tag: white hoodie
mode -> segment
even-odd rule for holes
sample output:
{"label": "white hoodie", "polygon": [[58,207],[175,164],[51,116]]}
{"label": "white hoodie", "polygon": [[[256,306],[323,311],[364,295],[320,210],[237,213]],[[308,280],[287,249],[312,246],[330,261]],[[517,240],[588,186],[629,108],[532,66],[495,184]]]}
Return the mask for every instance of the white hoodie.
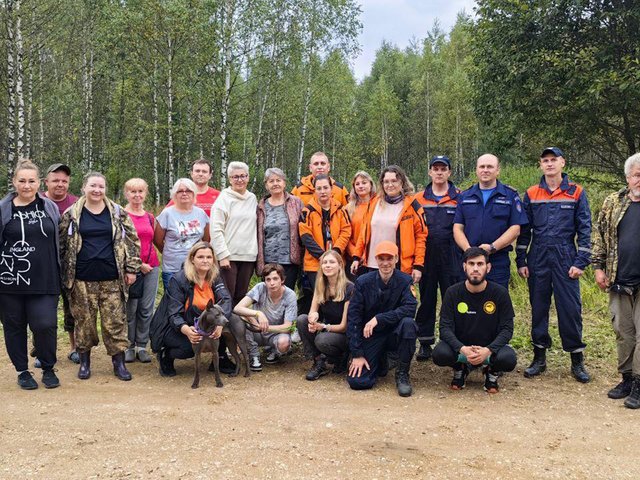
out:
{"label": "white hoodie", "polygon": [[210,233],[211,241],[217,260],[229,259],[231,261],[241,261],[252,262],[256,260],[258,250],[257,239],[257,200],[255,195],[247,190],[243,196],[228,187],[221,192],[211,210],[210,225]]}

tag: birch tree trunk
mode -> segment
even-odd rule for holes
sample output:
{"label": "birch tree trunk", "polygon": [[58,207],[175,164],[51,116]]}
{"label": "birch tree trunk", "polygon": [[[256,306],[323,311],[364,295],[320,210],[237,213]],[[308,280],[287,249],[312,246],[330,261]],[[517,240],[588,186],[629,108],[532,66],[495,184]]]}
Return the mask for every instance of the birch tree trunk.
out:
{"label": "birch tree trunk", "polygon": [[297,181],[301,178],[306,137],[308,125],[308,117],[311,98],[312,68],[312,55],[310,52],[309,59],[305,96],[301,129],[301,137],[299,147],[297,170]]}
{"label": "birch tree trunk", "polygon": [[15,50],[16,56],[15,71],[15,89],[17,109],[17,140],[16,145],[18,156],[26,157],[25,144],[25,115],[24,106],[23,83],[23,70],[22,66],[23,60],[23,42],[21,28],[21,23],[20,8],[21,0],[15,0]]}
{"label": "birch tree trunk", "polygon": [[173,49],[173,43],[171,37],[168,37],[168,64],[167,87],[167,165],[169,185],[173,186],[174,180],[174,164],[173,125]]}
{"label": "birch tree trunk", "polygon": [[158,168],[158,147],[159,143],[158,128],[159,117],[158,110],[158,104],[157,83],[156,79],[157,73],[157,64],[154,62],[152,95],[152,120],[153,146],[152,151],[153,169],[155,196],[155,204],[160,206],[160,190]]}
{"label": "birch tree trunk", "polygon": [[7,55],[7,87],[8,93],[7,116],[7,154],[6,158],[7,164],[7,184],[10,189],[16,157],[15,118],[16,106],[15,83],[15,47],[13,17],[14,0],[6,0],[6,25],[7,35],[6,39]]}

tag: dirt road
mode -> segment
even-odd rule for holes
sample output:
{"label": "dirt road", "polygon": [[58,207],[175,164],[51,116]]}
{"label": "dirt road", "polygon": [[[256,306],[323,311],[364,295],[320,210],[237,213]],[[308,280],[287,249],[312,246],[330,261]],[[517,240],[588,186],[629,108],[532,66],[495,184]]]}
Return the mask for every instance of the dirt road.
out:
{"label": "dirt road", "polygon": [[308,364],[295,354],[276,366],[270,366],[249,378],[223,378],[224,388],[215,388],[212,374],[205,375],[198,390],[191,390],[193,362],[177,362],[178,377],[165,379],[159,376],[155,365],[132,364],[133,382],[121,382],[111,373],[110,360],[102,348],[93,354],[93,377],[86,382],[76,379],[77,367],[64,358],[58,362],[58,373],[63,386],[54,390],[20,391],[2,342],[0,349],[0,479],[177,478],[193,479],[230,478],[317,479],[454,478],[477,475],[487,478],[637,478],[640,474],[640,414],[606,398],[606,391],[616,379],[609,370],[591,368],[596,380],[583,386],[568,378],[568,366],[557,367],[540,379],[526,381],[518,370],[501,378],[502,393],[492,396],[483,393],[480,375],[473,373],[464,392],[449,391],[450,372],[427,363],[413,367],[414,396],[405,400],[396,395],[392,374],[369,392],[350,392],[343,378],[331,375],[310,383],[303,378]]}

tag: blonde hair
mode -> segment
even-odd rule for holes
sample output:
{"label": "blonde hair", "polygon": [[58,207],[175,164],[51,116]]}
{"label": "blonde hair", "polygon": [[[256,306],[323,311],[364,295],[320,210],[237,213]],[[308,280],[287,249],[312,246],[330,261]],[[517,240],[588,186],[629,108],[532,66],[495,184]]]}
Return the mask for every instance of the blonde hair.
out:
{"label": "blonde hair", "polygon": [[13,179],[15,180],[19,171],[26,170],[32,170],[36,172],[38,179],[40,178],[40,172],[39,167],[28,158],[19,158],[16,164],[16,167],[14,173]]}
{"label": "blonde hair", "polygon": [[185,260],[183,269],[186,277],[191,283],[197,284],[199,280],[198,278],[193,260],[198,251],[204,249],[209,249],[212,253],[214,260],[212,266],[205,276],[205,280],[209,285],[219,277],[219,269],[217,260],[213,248],[210,243],[203,241],[199,241],[190,249],[186,259]]}
{"label": "blonde hair", "polygon": [[[319,305],[331,300],[337,302],[344,300],[346,292],[347,279],[344,267],[344,261],[341,255],[335,250],[327,250],[319,259],[320,267],[317,275],[314,293],[314,297]],[[330,285],[328,279],[322,270],[322,263],[325,257],[332,256],[336,258],[340,267],[337,276],[335,288],[335,294],[332,298],[330,291]]]}
{"label": "blonde hair", "polygon": [[132,178],[128,180],[127,180],[124,185],[124,189],[125,191],[135,189],[133,188],[139,187],[143,187],[147,192],[148,190],[148,185],[146,181],[144,179],[140,178]]}
{"label": "blonde hair", "polygon": [[346,210],[349,216],[352,217],[355,211],[356,207],[360,202],[359,197],[355,191],[355,183],[358,178],[362,178],[366,180],[370,183],[371,187],[370,196],[372,199],[376,194],[376,186],[371,175],[367,172],[362,170],[355,173],[351,183],[352,187],[349,196],[349,201],[346,207]]}

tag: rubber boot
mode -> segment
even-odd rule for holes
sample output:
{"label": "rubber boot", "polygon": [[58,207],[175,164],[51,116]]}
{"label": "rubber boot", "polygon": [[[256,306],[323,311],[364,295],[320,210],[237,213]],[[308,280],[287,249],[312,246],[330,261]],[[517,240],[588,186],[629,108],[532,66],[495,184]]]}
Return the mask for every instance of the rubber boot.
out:
{"label": "rubber boot", "polygon": [[624,402],[624,406],[631,409],[636,409],[640,408],[640,376],[636,375],[633,378],[633,382],[631,392]]}
{"label": "rubber boot", "polygon": [[410,382],[409,371],[409,364],[402,362],[398,362],[395,374],[395,378],[398,394],[402,397],[408,397],[412,395],[412,387]]}
{"label": "rubber boot", "polygon": [[78,378],[82,380],[89,379],[91,375],[90,366],[90,356],[91,352],[90,350],[86,352],[79,352],[80,365],[78,373]]}
{"label": "rubber boot", "polygon": [[132,377],[130,373],[127,369],[125,365],[125,356],[124,352],[120,352],[120,353],[113,355],[112,358],[113,367],[115,376],[124,381],[128,381],[132,379]]}
{"label": "rubber boot", "polygon": [[572,365],[571,368],[571,372],[574,377],[578,382],[583,383],[588,383],[591,379],[590,375],[586,370],[584,364],[584,357],[582,351],[577,353],[571,353],[571,361]]}
{"label": "rubber boot", "polygon": [[625,398],[629,396],[631,392],[633,383],[633,377],[631,372],[627,372],[622,374],[622,381],[610,390],[607,394],[609,398],[614,399],[621,399]]}
{"label": "rubber boot", "polygon": [[432,348],[430,344],[420,342],[420,347],[418,352],[416,356],[416,361],[420,362],[424,362],[429,360],[432,356]]}
{"label": "rubber boot", "polygon": [[524,374],[525,378],[531,378],[539,375],[546,370],[546,348],[534,347],[534,357],[532,362],[529,367],[525,369]]}

